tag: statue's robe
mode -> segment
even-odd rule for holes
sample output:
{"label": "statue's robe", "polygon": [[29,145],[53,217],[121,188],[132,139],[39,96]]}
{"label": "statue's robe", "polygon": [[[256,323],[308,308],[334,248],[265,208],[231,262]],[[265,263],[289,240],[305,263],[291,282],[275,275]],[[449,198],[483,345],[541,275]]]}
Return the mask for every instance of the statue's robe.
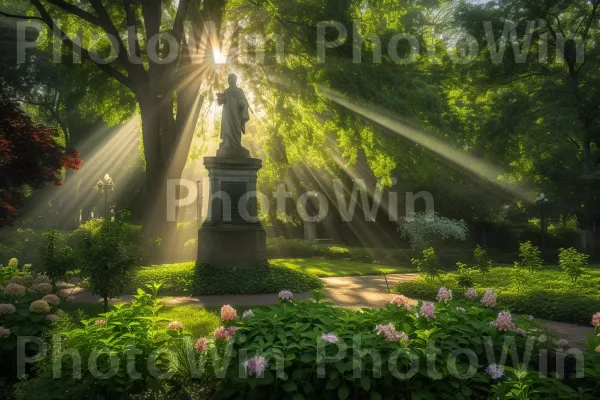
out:
{"label": "statue's robe", "polygon": [[241,144],[242,137],[242,133],[245,133],[245,124],[249,119],[249,107],[248,102],[242,89],[238,87],[228,87],[223,94],[223,107],[221,127],[221,131],[222,147],[234,149],[243,148]]}

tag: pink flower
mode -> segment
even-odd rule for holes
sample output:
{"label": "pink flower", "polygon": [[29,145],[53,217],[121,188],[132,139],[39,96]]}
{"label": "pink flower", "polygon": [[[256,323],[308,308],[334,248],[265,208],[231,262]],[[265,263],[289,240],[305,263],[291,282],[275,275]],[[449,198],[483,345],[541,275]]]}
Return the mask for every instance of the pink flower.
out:
{"label": "pink flower", "polygon": [[204,337],[200,338],[199,338],[195,344],[195,348],[197,352],[203,352],[207,350],[208,349],[209,339]]}
{"label": "pink flower", "polygon": [[336,344],[339,340],[338,336],[336,334],[332,333],[324,333],[321,338],[322,338],[322,340],[330,344]]}
{"label": "pink flower", "polygon": [[403,332],[397,332],[395,326],[391,323],[385,325],[381,324],[377,325],[375,329],[377,331],[377,335],[383,335],[386,341],[393,342],[397,342],[400,340],[405,343],[408,342],[408,336]]}
{"label": "pink flower", "polygon": [[438,294],[436,297],[436,300],[441,301],[442,301],[447,304],[449,302],[448,301],[452,300],[452,290],[450,290],[444,287],[440,287]]}
{"label": "pink flower", "polygon": [[261,375],[268,366],[268,361],[263,357],[253,357],[245,362],[245,365],[250,375],[258,376]]}
{"label": "pink flower", "polygon": [[519,327],[514,329],[514,332],[520,335],[526,337],[524,336],[528,336],[527,335],[526,331],[522,328]]}
{"label": "pink flower", "polygon": [[94,324],[96,326],[105,326],[107,325],[107,321],[105,320],[96,320]]}
{"label": "pink flower", "polygon": [[57,316],[54,314],[47,314],[45,317],[46,321],[52,323],[56,322],[57,320]]}
{"label": "pink flower", "polygon": [[10,329],[0,326],[0,339],[7,338],[11,335],[11,333]]}
{"label": "pink flower", "polygon": [[30,312],[37,313],[46,313],[50,312],[50,306],[46,301],[40,300],[38,300],[31,303],[29,308]]}
{"label": "pink flower", "polygon": [[41,299],[52,305],[57,305],[61,302],[60,301],[59,297],[53,294],[47,294]]}
{"label": "pink flower", "polygon": [[435,313],[435,307],[433,303],[429,302],[423,302],[423,303],[420,308],[420,314],[426,317],[428,321],[436,318]]}
{"label": "pink flower", "polygon": [[464,297],[471,299],[474,299],[478,297],[478,295],[476,289],[472,288],[470,288],[465,292]]}
{"label": "pink flower", "polygon": [[292,301],[293,299],[293,293],[289,290],[283,290],[279,292],[279,299],[285,301]]}
{"label": "pink flower", "polygon": [[11,314],[16,312],[16,307],[12,304],[9,303],[5,304],[0,304],[0,316],[2,315]]}
{"label": "pink flower", "polygon": [[569,343],[567,339],[562,338],[562,339],[559,340],[559,345],[561,348],[565,348],[569,347]]}
{"label": "pink flower", "polygon": [[595,313],[592,318],[592,325],[596,327],[600,327],[600,312],[596,313]]}
{"label": "pink flower", "polygon": [[595,348],[595,352],[599,352],[600,354],[600,345],[599,345]]}
{"label": "pink flower", "polygon": [[252,310],[251,309],[249,310],[244,311],[243,316],[242,314],[242,319],[244,319],[254,317],[254,314]]}
{"label": "pink flower", "polygon": [[406,296],[402,295],[397,295],[391,300],[391,304],[393,304],[397,306],[398,307],[403,307],[407,309],[410,309],[409,300]]}
{"label": "pink flower", "polygon": [[229,305],[223,305],[221,309],[221,320],[224,321],[231,321],[237,319],[237,312],[234,308]]}
{"label": "pink flower", "polygon": [[496,304],[496,301],[497,295],[492,289],[488,289],[485,293],[481,300],[481,304],[489,308],[493,308]]}
{"label": "pink flower", "polygon": [[228,339],[233,337],[234,336],[237,329],[236,327],[218,327],[214,334],[216,340],[224,339]]}
{"label": "pink flower", "polygon": [[489,326],[493,326],[497,331],[506,332],[514,330],[514,325],[512,322],[512,315],[508,312],[500,312],[497,317],[497,319]]}
{"label": "pink flower", "polygon": [[169,323],[167,327],[168,330],[183,330],[183,325],[181,322],[177,321],[173,321]]}

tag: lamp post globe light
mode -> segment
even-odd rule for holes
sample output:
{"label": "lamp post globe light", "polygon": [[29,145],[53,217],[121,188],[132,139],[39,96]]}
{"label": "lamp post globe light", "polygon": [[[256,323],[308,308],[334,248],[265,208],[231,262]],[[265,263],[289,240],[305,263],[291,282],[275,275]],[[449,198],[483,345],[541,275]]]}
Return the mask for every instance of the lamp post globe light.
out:
{"label": "lamp post globe light", "polygon": [[103,176],[104,177],[97,182],[96,188],[99,192],[104,194],[104,207],[105,211],[104,216],[107,220],[109,218],[109,214],[108,197],[109,193],[114,190],[114,183],[112,179],[108,173]]}
{"label": "lamp post globe light", "polygon": [[544,193],[540,193],[536,198],[536,203],[540,209],[540,223],[541,245],[542,256],[545,250],[545,234],[546,226],[544,209],[544,205],[549,202],[548,198]]}

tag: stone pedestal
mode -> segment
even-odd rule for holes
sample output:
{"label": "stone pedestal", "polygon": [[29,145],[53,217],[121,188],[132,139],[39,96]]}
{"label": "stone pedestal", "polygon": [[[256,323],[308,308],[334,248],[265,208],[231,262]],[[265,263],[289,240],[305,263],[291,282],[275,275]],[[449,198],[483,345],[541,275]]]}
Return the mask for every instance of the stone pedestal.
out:
{"label": "stone pedestal", "polygon": [[261,160],[248,157],[241,154],[233,154],[219,150],[216,157],[204,157],[204,162],[209,174],[210,190],[208,214],[206,219],[200,229],[198,239],[198,263],[217,266],[238,267],[253,267],[266,262],[266,232],[257,217],[257,205],[256,188],[257,172],[262,166]]}

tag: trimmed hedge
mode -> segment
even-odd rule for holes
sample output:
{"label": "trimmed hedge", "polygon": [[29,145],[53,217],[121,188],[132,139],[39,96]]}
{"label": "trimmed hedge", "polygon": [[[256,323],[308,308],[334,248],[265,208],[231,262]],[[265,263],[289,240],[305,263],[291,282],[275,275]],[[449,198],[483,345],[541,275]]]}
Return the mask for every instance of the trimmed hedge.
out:
{"label": "trimmed hedge", "polygon": [[[481,295],[485,289],[491,288],[498,293],[498,308],[503,309],[508,309],[516,313],[533,315],[537,317],[557,321],[580,324],[589,326],[591,315],[600,311],[600,294],[597,289],[600,285],[600,269],[594,268],[584,268],[584,274],[578,283],[572,283],[567,275],[560,270],[547,267],[538,272],[532,273],[524,271],[521,276],[524,281],[519,291],[516,282],[511,278],[512,268],[506,267],[492,268],[488,274],[478,274],[474,276],[475,287]],[[459,287],[457,281],[457,273],[447,273],[432,281],[422,277],[414,281],[400,283],[392,290],[396,293],[400,293],[409,297],[424,300],[434,300],[440,287],[444,286],[453,290],[455,297],[461,298],[465,290]]]}
{"label": "trimmed hedge", "polygon": [[295,292],[305,292],[323,287],[323,283],[319,278],[297,271],[266,263],[254,268],[234,268],[216,267],[200,263],[196,268],[192,293],[196,295],[241,294],[251,294],[276,293],[285,289]]}

